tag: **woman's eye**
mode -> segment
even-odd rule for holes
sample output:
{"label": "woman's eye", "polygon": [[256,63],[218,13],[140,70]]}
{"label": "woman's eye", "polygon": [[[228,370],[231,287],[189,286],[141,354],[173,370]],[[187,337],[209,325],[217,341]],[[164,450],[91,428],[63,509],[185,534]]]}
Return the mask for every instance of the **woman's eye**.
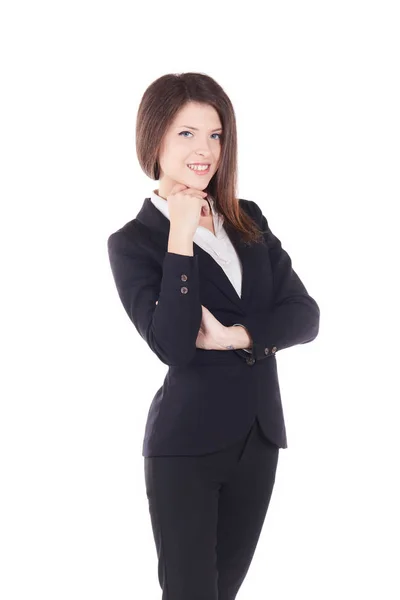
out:
{"label": "woman's eye", "polygon": [[[189,131],[182,131],[184,132],[180,132],[179,135],[181,135],[181,136],[186,133],[188,133],[192,135],[193,134]],[[218,135],[221,139],[221,135],[223,134],[215,133],[211,135]],[[186,137],[188,136],[183,136]]]}

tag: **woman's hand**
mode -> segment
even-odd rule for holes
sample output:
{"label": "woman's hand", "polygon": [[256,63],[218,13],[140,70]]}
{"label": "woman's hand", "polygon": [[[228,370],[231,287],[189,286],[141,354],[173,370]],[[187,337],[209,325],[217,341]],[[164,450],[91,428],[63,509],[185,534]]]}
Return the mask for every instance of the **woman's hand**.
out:
{"label": "woman's hand", "polygon": [[210,216],[210,207],[207,198],[207,192],[178,183],[174,185],[170,193],[167,197],[170,223],[170,234],[177,232],[179,237],[183,236],[185,238],[193,239],[196,230],[199,224],[199,219]]}
{"label": "woman's hand", "polygon": [[196,347],[207,350],[226,350],[226,348],[222,342],[227,328],[219,322],[207,308],[202,305],[202,319],[196,342]]}
{"label": "woman's hand", "polygon": [[[230,348],[224,344],[227,328],[218,321],[207,308],[202,305],[202,319],[196,342],[196,347],[207,350],[225,350]],[[156,300],[156,305],[159,303]]]}

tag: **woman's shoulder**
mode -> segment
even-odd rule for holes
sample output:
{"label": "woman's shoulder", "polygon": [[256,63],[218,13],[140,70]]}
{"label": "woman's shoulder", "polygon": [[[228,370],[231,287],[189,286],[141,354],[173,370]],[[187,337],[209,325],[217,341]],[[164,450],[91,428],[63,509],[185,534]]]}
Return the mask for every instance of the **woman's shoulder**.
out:
{"label": "woman's shoulder", "polygon": [[136,218],[135,218],[127,222],[117,229],[111,232],[108,237],[107,241],[124,238],[131,238],[137,230]]}
{"label": "woman's shoulder", "polygon": [[263,214],[261,209],[255,201],[241,198],[239,198],[239,204],[241,208],[246,211],[246,213],[254,219],[257,223],[261,225]]}
{"label": "woman's shoulder", "polygon": [[135,217],[135,218],[127,222],[108,236],[107,241],[107,246],[110,252],[117,250],[121,252],[137,253],[141,254],[145,245],[146,240],[150,239],[151,233],[143,223]]}

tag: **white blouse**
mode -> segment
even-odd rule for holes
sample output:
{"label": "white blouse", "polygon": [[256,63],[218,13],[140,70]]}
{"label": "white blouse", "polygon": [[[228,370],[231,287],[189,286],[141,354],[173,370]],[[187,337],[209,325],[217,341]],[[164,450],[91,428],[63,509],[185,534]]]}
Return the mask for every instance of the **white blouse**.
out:
{"label": "white blouse", "polygon": [[[238,256],[236,250],[227,234],[223,225],[224,217],[216,212],[214,206],[214,199],[209,194],[207,198],[211,206],[215,235],[208,229],[200,225],[197,228],[193,237],[193,241],[209,254],[222,268],[231,282],[237,293],[241,298],[242,278],[242,266]],[[160,198],[154,189],[150,196],[152,202],[169,220],[169,212],[168,203],[164,198]],[[246,352],[251,353],[250,349],[244,349]]]}

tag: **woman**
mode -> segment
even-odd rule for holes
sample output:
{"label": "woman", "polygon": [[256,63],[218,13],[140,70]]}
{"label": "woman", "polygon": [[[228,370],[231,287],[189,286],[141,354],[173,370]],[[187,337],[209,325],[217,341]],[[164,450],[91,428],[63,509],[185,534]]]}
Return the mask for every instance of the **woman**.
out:
{"label": "woman", "polygon": [[167,74],[154,81],[143,94],[137,116],[136,143],[138,159],[145,173],[160,184],[145,200],[136,217],[108,237],[108,248],[111,267],[119,297],[134,326],[158,358],[169,367],[163,383],[154,396],[148,415],[143,445],[145,484],[158,560],[158,574],[163,600],[234,600],[251,563],[272,494],[280,448],[288,447],[277,373],[276,353],[284,348],[313,341],[319,330],[319,307],[292,268],[290,258],[268,226],[267,219],[254,201],[236,198],[237,142],[234,110],[228,96],[211,77],[199,73]]}

